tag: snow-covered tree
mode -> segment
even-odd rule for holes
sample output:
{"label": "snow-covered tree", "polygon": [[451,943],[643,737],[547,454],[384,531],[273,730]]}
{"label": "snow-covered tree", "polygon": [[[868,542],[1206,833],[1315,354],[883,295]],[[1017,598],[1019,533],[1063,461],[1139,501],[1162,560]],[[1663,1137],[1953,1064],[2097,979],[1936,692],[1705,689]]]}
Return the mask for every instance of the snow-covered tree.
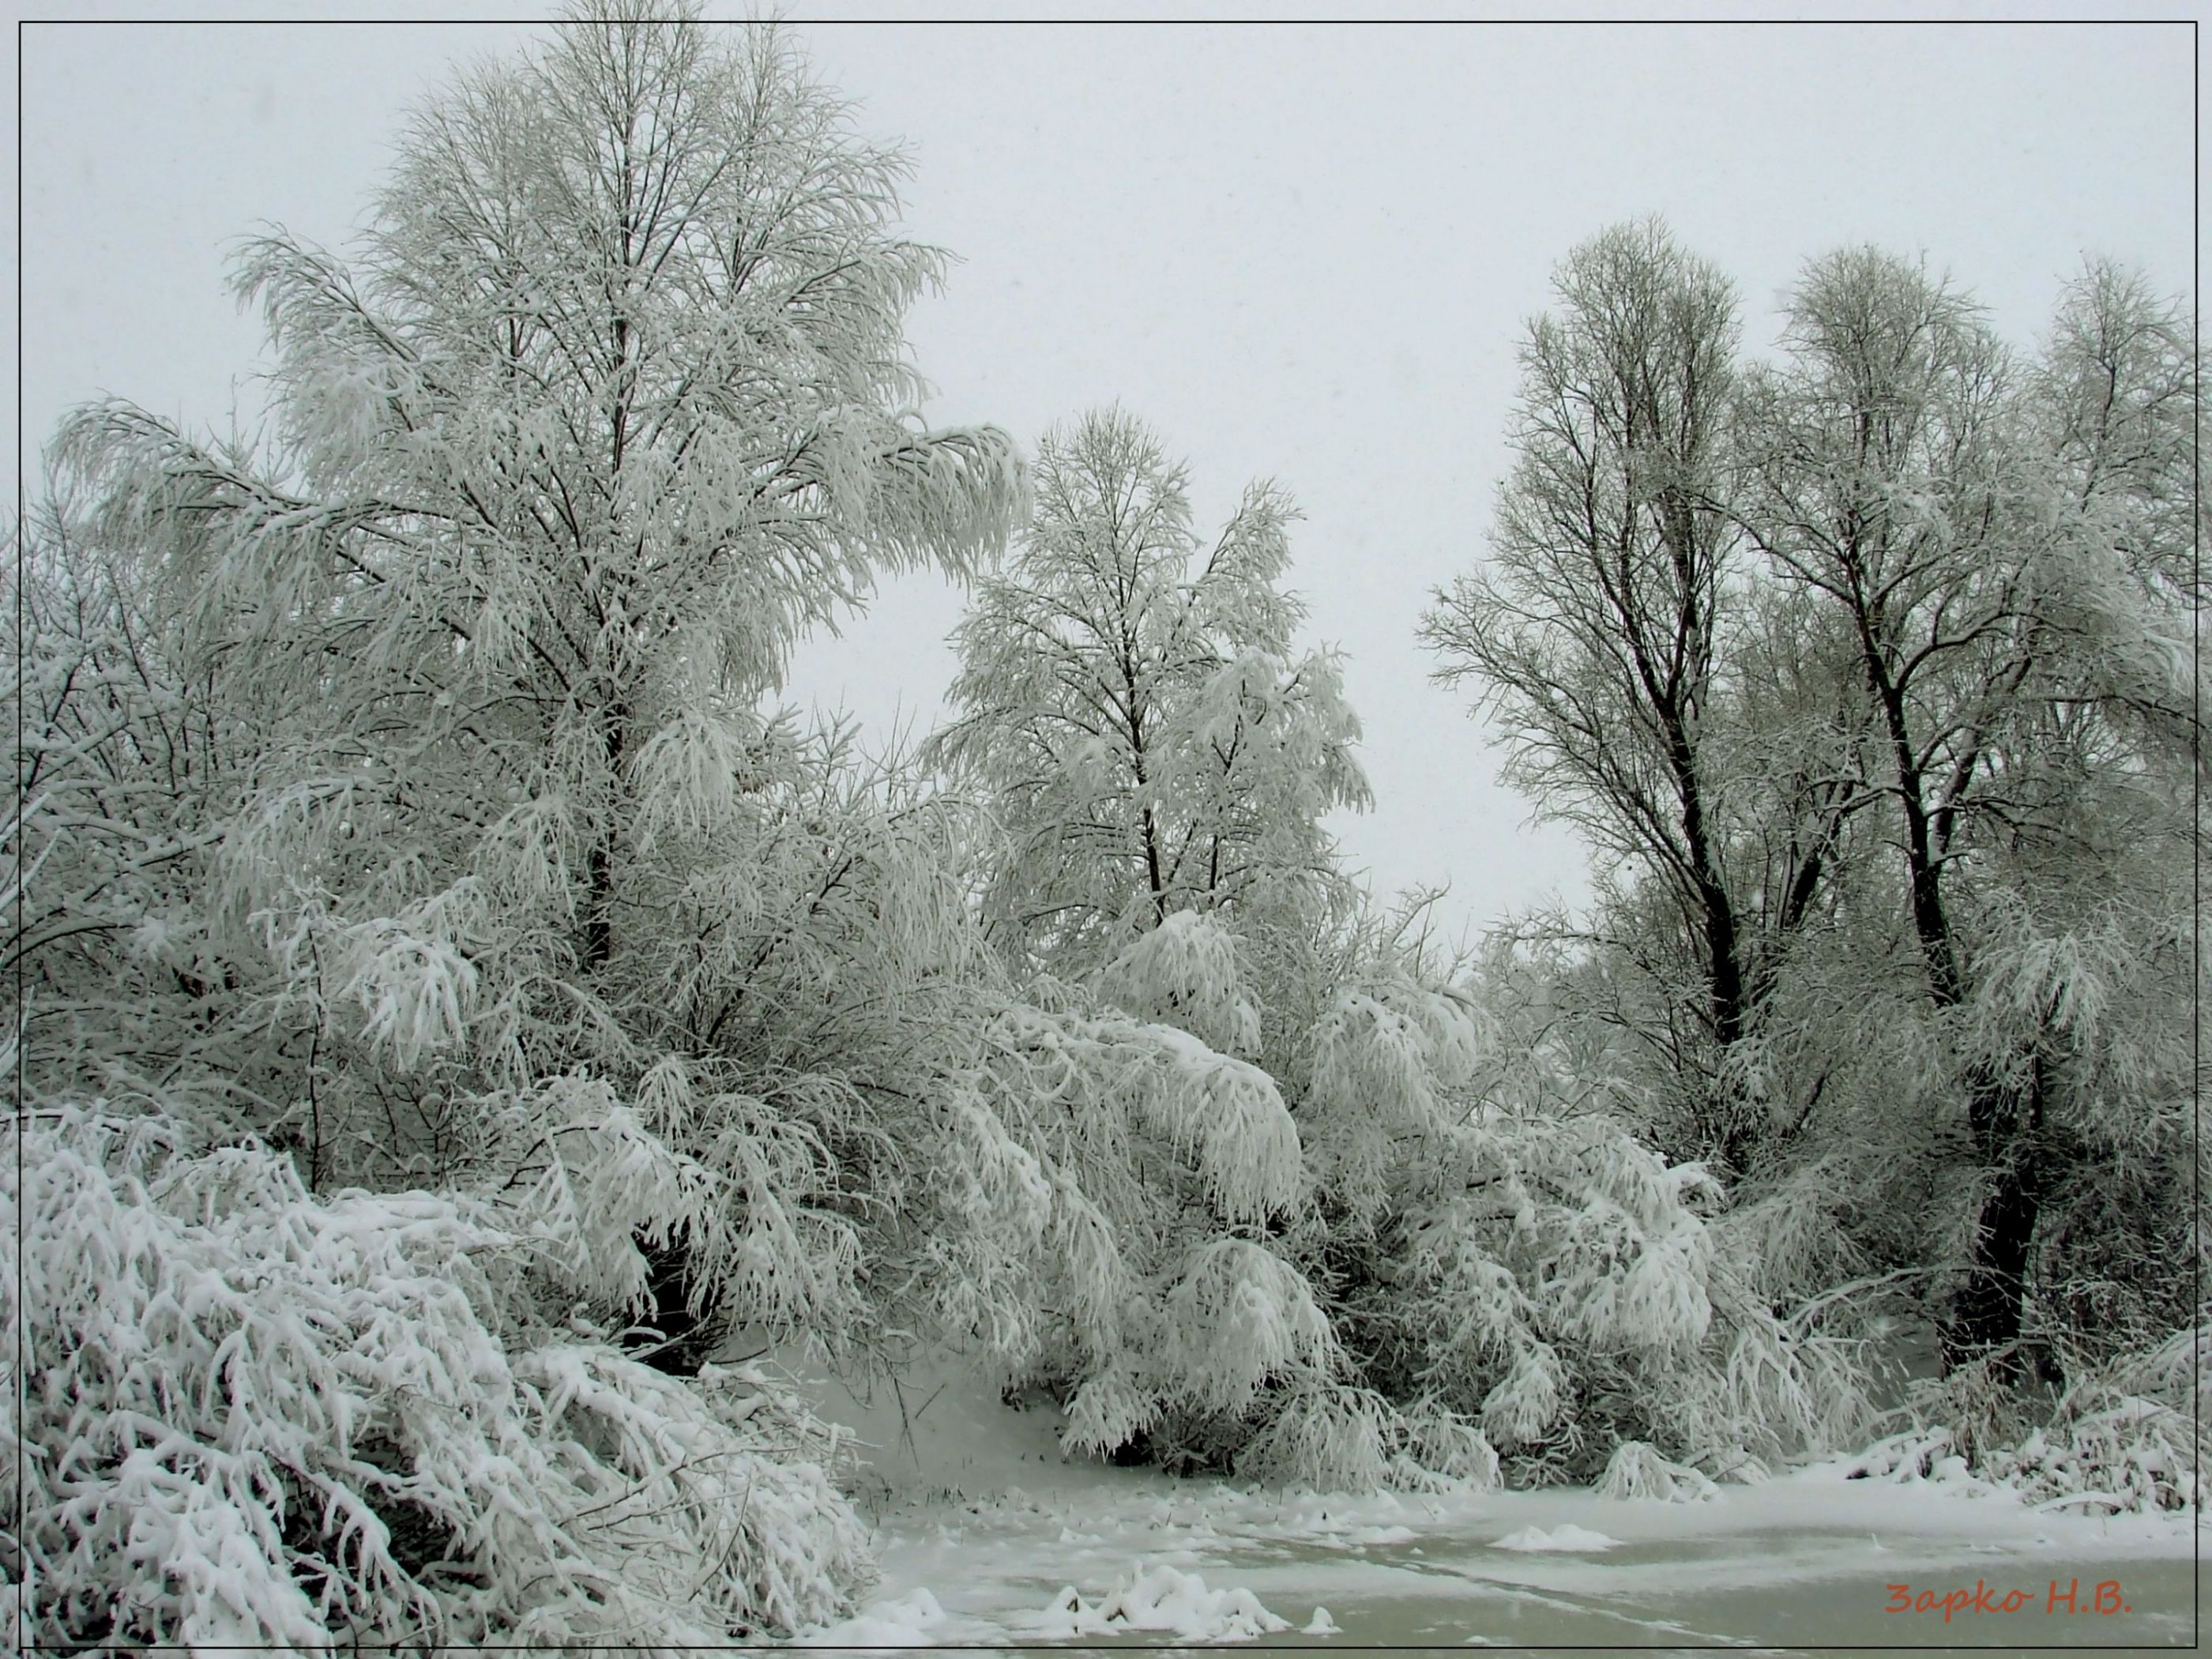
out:
{"label": "snow-covered tree", "polygon": [[1281,587],[1294,509],[1279,489],[1255,483],[1209,547],[1193,527],[1185,475],[1137,421],[1117,410],[1094,414],[1043,440],[1035,465],[1035,514],[1004,569],[980,583],[957,636],[962,663],[950,695],[957,718],[933,742],[939,755],[997,804],[1014,849],[1000,868],[990,902],[993,918],[1048,966],[1087,969],[1180,910],[1243,912],[1301,903],[1335,876],[1322,817],[1335,806],[1364,804],[1367,788],[1351,753],[1358,729],[1344,702],[1334,658],[1296,646],[1303,607]]}
{"label": "snow-covered tree", "polygon": [[[1561,1421],[1608,1420],[1671,1459],[1726,1420],[1758,1458],[1842,1427],[1800,1411],[1808,1386],[1848,1352],[1806,1344],[1869,1333],[1881,1310],[1936,1322],[1953,1378],[1923,1406],[1956,1446],[1991,1456],[2002,1437],[1968,1420],[2013,1388],[2027,1355],[2081,1386],[2202,1320],[2182,1291],[2206,1237],[2189,1198],[2196,1112],[2182,1009],[2191,991],[2186,810],[2199,738],[2191,710],[2195,355],[2178,309],[2125,271],[2093,263],[2067,290],[2039,354],[2009,348],[1960,289],[1873,249],[1814,260],[1790,299],[1777,363],[1734,366],[1718,345],[1696,384],[1735,383],[1706,408],[1698,467],[1681,448],[1691,425],[1651,419],[1649,393],[1689,385],[1637,369],[1615,403],[1644,387],[1641,445],[1575,374],[1574,341],[1657,350],[1663,309],[1606,309],[1596,278],[1626,264],[1661,292],[1674,246],[1650,228],[1600,238],[1567,262],[1566,315],[1532,334],[1519,467],[1503,491],[1498,558],[1444,596],[1429,635],[1505,720],[1513,775],[1626,860],[1599,873],[1594,917],[1530,919],[1536,954],[1477,998],[1495,1011],[1499,986],[1532,971],[1554,1052],[1516,1068],[1558,1110],[1596,1103],[1675,1157],[1723,1154],[1733,1201],[1705,1221],[1711,1304],[1752,1344],[1715,1376],[1765,1378],[1759,1411],[1750,1392],[1678,1388],[1704,1365],[1668,1363],[1623,1389],[1611,1358],[1561,1362],[1594,1388]],[[1707,855],[1735,940],[1741,1020],[1718,1045],[1723,997],[1687,839],[1684,794],[1658,790],[1669,745],[1620,714],[1664,706],[1678,686]],[[1653,564],[1674,489],[1690,524],[1711,526],[1715,578],[1653,631],[1623,609],[1639,570],[1686,580],[1695,564]],[[1639,673],[1645,631],[1680,649],[1680,672]],[[1644,1483],[1644,1452],[1621,1450],[1609,1484]],[[1561,1354],[1565,1303],[1528,1321]],[[1666,1419],[1635,1427],[1604,1400],[1653,1404]],[[1449,1291],[1413,1327],[1448,1328]],[[1724,1107],[1700,1132],[1700,1100]]]}
{"label": "snow-covered tree", "polygon": [[[1486,561],[1437,595],[1422,630],[1446,684],[1469,684],[1509,744],[1508,773],[1549,816],[1571,823],[1663,897],[1703,994],[1678,1009],[1724,1054],[1753,1025],[1749,930],[1725,860],[1724,775],[1713,743],[1725,669],[1722,658],[1741,536],[1724,508],[1738,324],[1732,285],[1654,221],[1614,228],[1572,251],[1554,276],[1559,307],[1531,323],[1521,349],[1522,386],[1513,437],[1516,463],[1501,490]],[[1754,1137],[1723,1086],[1699,1107],[1701,1150],[1738,1173]]]}
{"label": "snow-covered tree", "polygon": [[[901,319],[942,259],[896,234],[897,155],[866,145],[779,29],[713,30],[678,5],[569,22],[515,61],[473,71],[420,108],[368,225],[344,258],[271,231],[241,249],[238,287],[267,317],[274,365],[271,437],[258,447],[203,441],[122,403],[79,411],[61,434],[58,504],[25,531],[21,802],[9,837],[32,896],[20,1029],[35,1105],[162,1131],[251,1179],[210,1184],[179,1234],[154,1181],[94,1148],[78,1159],[108,1234],[145,1244],[144,1296],[214,1295],[145,1384],[218,1410],[225,1387],[262,1399],[290,1449],[228,1445],[219,1418],[167,1420],[164,1474],[134,1449],[97,1308],[64,1301],[46,1364],[90,1368],[40,1404],[40,1457],[84,1434],[132,1481],[89,1532],[69,1493],[23,1522],[76,1565],[47,1581],[94,1607],[130,1577],[127,1510],[216,1530],[140,1539],[140,1579],[210,1557],[271,1577],[250,1609],[133,1602],[117,1639],[311,1639],[312,1629],[469,1642],[518,1632],[702,1642],[834,1614],[860,1580],[857,1533],[799,1441],[749,1443],[698,1386],[626,1360],[647,1324],[683,1341],[651,1357],[688,1374],[738,1319],[854,1344],[951,1309],[1030,1241],[959,1210],[961,1182],[996,1180],[1007,1137],[971,1109],[988,964],[958,878],[960,821],[764,708],[798,633],[864,596],[876,574],[925,562],[957,573],[1000,544],[1018,507],[1021,468],[1000,434],[921,427]],[[67,1194],[48,1183],[20,1195],[33,1237],[70,1238]],[[385,1421],[419,1373],[451,1382],[420,1421]],[[374,1459],[326,1431],[331,1413],[385,1425]],[[356,1313],[380,1331],[389,1375],[357,1369]],[[404,1218],[443,1206],[418,1256],[399,1261]],[[488,1496],[453,1459],[481,1455],[512,1477]],[[257,1251],[302,1254],[301,1272],[256,1281]],[[775,1540],[738,1514],[749,1468]],[[452,1413],[489,1440],[471,1452],[431,1421]],[[592,1334],[571,1353],[545,1344],[572,1316]],[[239,1505],[300,1490],[258,1522]],[[514,1259],[477,1286],[483,1250]],[[393,1231],[366,1259],[349,1240]]]}
{"label": "snow-covered tree", "polygon": [[274,442],[256,456],[208,446],[126,404],[85,410],[64,430],[62,452],[98,494],[90,524],[102,547],[132,550],[151,602],[183,619],[182,680],[258,713],[252,774],[223,826],[218,908],[262,945],[258,1015],[344,1077],[306,1086],[346,1168],[441,1173],[488,1151],[467,1102],[507,1098],[574,1068],[660,1091],[724,1133],[764,1114],[783,1125],[725,1149],[738,1163],[824,1177],[841,1084],[808,1080],[787,1047],[766,1065],[726,1006],[770,1000],[748,976],[780,969],[785,892],[826,884],[802,924],[875,863],[836,843],[854,822],[814,802],[834,769],[757,712],[798,632],[862,597],[877,574],[928,561],[957,573],[1004,536],[1018,495],[1018,465],[994,431],[922,429],[899,330],[906,304],[937,276],[942,256],[895,234],[897,155],[866,145],[778,29],[711,30],[680,7],[615,21],[575,21],[517,62],[471,73],[417,112],[359,246],[345,259],[271,232],[244,245],[237,285],[266,315],[274,355]]}
{"label": "snow-covered tree", "polygon": [[1322,817],[1366,798],[1334,659],[1297,644],[1302,607],[1282,588],[1293,508],[1273,486],[1254,484],[1210,546],[1194,532],[1184,475],[1138,422],[1117,410],[1094,414],[1044,440],[1034,468],[1036,513],[1004,568],[981,582],[959,629],[953,722],[932,739],[933,755],[994,817],[1002,839],[983,867],[983,912],[1028,1005],[1006,1015],[1007,1053],[1060,1107],[1030,1128],[1033,1145],[1094,1206],[1088,1255],[1061,1251],[1041,1295],[1048,1319],[1030,1370],[1067,1392],[1069,1443],[1109,1452],[1143,1436],[1156,1455],[1224,1462],[1291,1390],[1333,1397],[1344,1362],[1311,1285],[1268,1237],[1308,1200],[1299,1125],[1285,1091],[1315,1011],[1287,991],[1346,893]]}
{"label": "snow-covered tree", "polygon": [[[1813,263],[1790,304],[1787,365],[1759,380],[1745,406],[1745,443],[1755,477],[1742,516],[1778,580],[1806,596],[1808,638],[1841,641],[1860,684],[1869,738],[1861,752],[1901,860],[1899,880],[1939,1063],[1936,1095],[1961,1100],[1970,1190],[1958,1250],[1962,1274],[1945,1323],[1947,1355],[1956,1364],[2020,1339],[2040,1208],[2067,1157],[2064,1097],[2097,1068],[2094,1007],[2157,958],[2160,940],[2189,933],[2180,871],[2189,659],[2176,546],[2188,476],[2177,463],[2181,351],[2172,318],[2111,272],[2094,270],[2067,297],[2048,364],[2039,371],[1999,342],[1966,295],[1915,266],[1872,250],[1850,250]],[[2110,954],[2094,942],[2117,927],[2137,948]],[[2163,1118],[2156,1086],[2126,1116]]]}
{"label": "snow-covered tree", "polygon": [[2108,1356],[2142,1355],[2165,1336],[2203,1322],[2182,1294],[2212,1241],[2185,1193],[2201,1192],[2202,1093],[2187,1053],[2185,1005],[2202,1002],[2202,979],[2191,984],[2184,942],[2201,928],[2190,889],[2194,842],[2184,805],[2203,767],[2203,730],[2192,695],[2205,670],[2201,637],[2191,649],[2191,613],[2201,606],[2202,485],[2193,435],[2201,422],[2201,361],[2180,296],[2160,295],[2139,272],[2093,260],[2067,290],[2033,371],[2035,428],[2056,467],[2062,541],[2074,571],[2057,610],[2081,693],[2051,728],[2029,730],[2008,758],[2014,764],[2068,757],[2045,796],[2071,809],[2052,841],[2075,854],[2065,882],[2052,881],[2047,857],[2021,882],[2037,925],[2014,933],[2008,983],[2014,1003],[2056,990],[2075,1070],[2088,1078],[2061,1119],[2079,1139],[2058,1153],[2063,1173],[2045,1196],[2036,1263],[2037,1320],[2045,1339],[2066,1346],[2069,1376],[2094,1375]]}

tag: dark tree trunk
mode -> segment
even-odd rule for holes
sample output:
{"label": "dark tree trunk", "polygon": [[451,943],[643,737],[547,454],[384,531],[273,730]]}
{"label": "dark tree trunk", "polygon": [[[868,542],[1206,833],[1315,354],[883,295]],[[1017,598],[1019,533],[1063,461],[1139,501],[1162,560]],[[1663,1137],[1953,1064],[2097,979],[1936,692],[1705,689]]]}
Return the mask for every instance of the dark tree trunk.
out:
{"label": "dark tree trunk", "polygon": [[643,1321],[659,1337],[637,1336],[625,1343],[642,1362],[672,1375],[692,1377],[712,1355],[724,1334],[722,1322],[710,1314],[703,1318],[692,1311],[693,1256],[689,1234],[678,1234],[663,1246],[650,1246],[641,1235],[635,1240],[647,1262],[649,1306]]}
{"label": "dark tree trunk", "polygon": [[[584,966],[588,969],[602,969],[611,960],[612,943],[611,921],[613,879],[612,864],[615,829],[611,811],[609,821],[599,825],[587,859],[587,890],[584,924]],[[626,742],[627,710],[618,703],[610,709],[605,744],[610,778],[618,781]]]}
{"label": "dark tree trunk", "polygon": [[604,838],[592,846],[588,859],[588,890],[584,940],[584,965],[588,969],[604,967],[611,957],[611,851]]}
{"label": "dark tree trunk", "polygon": [[[1978,1213],[1965,1278],[1941,1333],[1945,1372],[2015,1344],[2021,1335],[2029,1256],[2042,1194],[2041,1127],[2050,1058],[2039,1047],[2030,1059],[2026,1080],[2012,1084],[1979,1062],[1969,1067],[1966,1081],[1969,1130],[1976,1161],[1992,1178]],[[1905,825],[1911,915],[1934,1007],[1950,1011],[1965,1002],[1966,980],[1943,899],[1936,835],[1907,732],[1903,691],[1887,674],[1869,646],[1867,664],[1870,685],[1880,702],[1893,752]],[[2017,1356],[2004,1364],[2008,1374],[2018,1374]],[[1955,796],[1940,810],[1955,811]]]}
{"label": "dark tree trunk", "polygon": [[[1695,913],[1693,929],[1703,947],[1709,1014],[1715,1041],[1724,1054],[1747,1034],[1748,1009],[1741,936],[1733,903],[1722,876],[1706,827],[1705,795],[1686,729],[1677,710],[1664,710],[1669,730],[1670,761],[1674,777]],[[1723,1181],[1731,1183],[1745,1173],[1759,1137],[1759,1127],[1745,1115],[1741,1101],[1720,1100],[1705,1133]]]}
{"label": "dark tree trunk", "polygon": [[[2017,1343],[2021,1333],[2029,1256],[2042,1195],[2042,1124],[2049,1060],[2039,1051],[2023,1085],[2009,1088],[1982,1072],[1971,1079],[1969,1115],[1977,1152],[1995,1176],[1980,1208],[1965,1281],[1958,1293],[1942,1337],[1946,1372]],[[2008,1375],[2020,1373],[2016,1354],[2004,1364]]]}

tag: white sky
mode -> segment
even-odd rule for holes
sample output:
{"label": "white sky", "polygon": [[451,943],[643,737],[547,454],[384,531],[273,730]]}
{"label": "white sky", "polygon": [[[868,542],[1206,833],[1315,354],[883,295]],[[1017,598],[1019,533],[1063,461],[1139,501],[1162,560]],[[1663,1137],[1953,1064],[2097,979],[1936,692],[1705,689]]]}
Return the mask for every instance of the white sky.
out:
{"label": "white sky", "polygon": [[[1449,879],[1448,922],[1482,925],[1551,894],[1583,895],[1582,851],[1494,782],[1496,757],[1453,696],[1431,685],[1413,631],[1429,591],[1478,558],[1515,386],[1514,341],[1567,248],[1613,221],[1656,210],[1740,283],[1752,348],[1771,340],[1775,301],[1806,257],[1855,240],[1923,254],[1976,290],[2014,339],[2031,340],[2085,251],[2118,255],[2177,291],[2193,283],[2193,42],[2183,26],[1586,24],[888,25],[855,3],[789,9],[825,80],[860,101],[862,131],[914,145],[908,229],[962,256],[945,295],[915,308],[909,333],[939,422],[995,422],[1029,447],[1051,422],[1117,398],[1189,460],[1202,532],[1219,523],[1249,477],[1274,477],[1304,507],[1291,583],[1311,603],[1314,637],[1341,646],[1377,806],[1340,831],[1379,890]],[[224,245],[263,219],[341,244],[380,172],[399,107],[435,87],[452,61],[511,46],[546,9],[481,0],[452,13],[516,23],[434,26],[419,4],[399,23],[39,25],[24,32],[21,368],[26,467],[66,406],[110,392],[198,426],[225,426],[261,344],[224,288]],[[842,638],[803,649],[791,695],[849,707],[880,733],[897,713],[927,725],[939,714],[958,595],[916,577],[891,585]],[[121,5],[108,15],[157,19],[183,9]],[[2187,19],[2195,7],[2150,7],[2139,15]]]}

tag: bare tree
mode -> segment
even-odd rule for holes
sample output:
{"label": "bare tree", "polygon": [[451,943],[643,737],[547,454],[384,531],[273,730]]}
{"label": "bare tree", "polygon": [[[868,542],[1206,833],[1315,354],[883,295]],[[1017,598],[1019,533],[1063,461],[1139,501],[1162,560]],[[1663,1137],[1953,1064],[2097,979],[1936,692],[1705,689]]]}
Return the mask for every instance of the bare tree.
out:
{"label": "bare tree", "polygon": [[[1749,995],[1742,923],[1727,872],[1709,726],[1719,693],[1722,614],[1740,537],[1713,499],[1723,491],[1738,328],[1733,289],[1717,270],[1684,252],[1662,225],[1648,222],[1610,230],[1572,252],[1555,276],[1558,310],[1533,322],[1522,348],[1522,392],[1513,441],[1517,459],[1500,496],[1486,562],[1437,595],[1421,635],[1443,660],[1437,678],[1449,684],[1471,684],[1509,745],[1508,773],[1549,816],[1577,824],[1597,846],[1658,883],[1696,957],[1702,1029],[1724,1051],[1747,1033]],[[1739,1115],[1722,1107],[1710,1127],[1713,1151],[1739,1168],[1747,1150]]]}

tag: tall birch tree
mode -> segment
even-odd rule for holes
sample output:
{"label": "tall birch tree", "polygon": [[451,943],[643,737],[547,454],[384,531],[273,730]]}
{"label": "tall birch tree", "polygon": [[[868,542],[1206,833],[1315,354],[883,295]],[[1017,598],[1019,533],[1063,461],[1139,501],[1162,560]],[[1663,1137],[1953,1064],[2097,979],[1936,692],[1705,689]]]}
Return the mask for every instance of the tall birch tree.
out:
{"label": "tall birch tree", "polygon": [[[344,257],[270,229],[240,247],[236,289],[265,319],[273,357],[271,441],[251,453],[209,444],[125,403],[78,412],[60,446],[95,502],[88,533],[136,559],[149,605],[178,620],[182,681],[255,714],[255,747],[224,813],[217,906],[257,986],[244,1013],[315,1059],[331,1088],[299,1079],[356,1176],[433,1177],[526,1147],[540,1086],[580,1069],[638,1096],[723,1161],[755,1238],[760,1310],[790,1316],[852,1273],[851,1223],[819,1212],[887,1100],[856,1097],[853,999],[794,1001],[784,977],[817,950],[867,957],[851,907],[957,931],[914,836],[832,777],[837,763],[761,712],[798,635],[860,600],[882,573],[927,564],[958,574],[1000,546],[1018,507],[1020,465],[1000,433],[923,427],[902,319],[945,258],[896,231],[901,155],[866,142],[779,28],[714,29],[681,3],[603,20],[580,15],[517,61],[471,71],[415,112],[368,224]],[[872,972],[931,997],[952,942],[926,946],[884,931]],[[912,1050],[895,1017],[871,1026],[884,1052]]]}

